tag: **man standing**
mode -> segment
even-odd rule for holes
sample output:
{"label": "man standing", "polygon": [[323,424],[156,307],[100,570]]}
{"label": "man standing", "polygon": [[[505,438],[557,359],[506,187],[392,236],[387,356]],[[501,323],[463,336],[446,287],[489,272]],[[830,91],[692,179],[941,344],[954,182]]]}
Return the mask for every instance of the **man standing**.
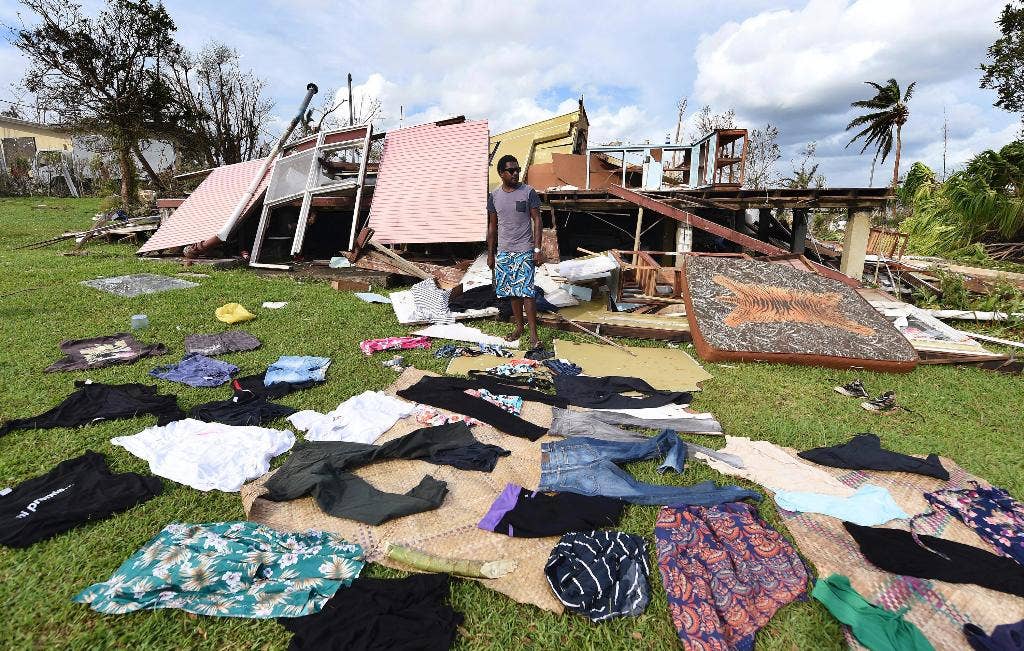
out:
{"label": "man standing", "polygon": [[530,349],[537,348],[540,344],[536,330],[535,265],[542,263],[541,248],[542,227],[539,196],[533,188],[518,181],[521,169],[515,156],[505,155],[498,160],[497,167],[502,184],[488,194],[488,266],[492,269],[494,286],[498,298],[510,298],[514,330],[505,340],[514,341],[520,338],[524,330],[523,317],[524,306],[530,330]]}

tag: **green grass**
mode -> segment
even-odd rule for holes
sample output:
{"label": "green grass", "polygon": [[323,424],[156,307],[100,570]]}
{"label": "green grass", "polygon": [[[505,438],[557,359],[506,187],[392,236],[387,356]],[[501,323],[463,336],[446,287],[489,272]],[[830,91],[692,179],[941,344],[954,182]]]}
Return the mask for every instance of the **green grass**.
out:
{"label": "green grass", "polygon": [[[263,277],[246,270],[187,269],[211,275],[194,288],[125,300],[78,284],[81,280],[148,271],[172,275],[183,270],[177,264],[136,259],[130,245],[92,244],[84,256],[63,256],[70,242],[40,250],[12,251],[12,247],[88,226],[97,200],[32,199],[0,201],[0,418],[24,417],[49,408],[71,391],[74,379],[90,378],[105,382],[149,381],[145,373],[153,366],[181,356],[185,334],[226,330],[212,315],[216,307],[234,300],[259,314],[243,327],[265,342],[259,350],[224,357],[247,373],[260,372],[281,354],[329,355],[333,360],[327,384],[281,400],[296,407],[329,410],[354,393],[388,386],[395,373],[379,364],[384,356],[365,358],[355,344],[365,338],[405,333],[388,306],[367,305],[320,282]],[[936,451],[1024,499],[1020,407],[1024,400],[1022,379],[979,370],[930,366],[901,376],[762,364],[708,365],[713,376],[694,406],[715,413],[728,432],[799,448],[845,441],[853,432],[876,431],[889,448],[918,455]],[[166,480],[164,494],[130,511],[21,550],[0,549],[0,603],[5,621],[0,633],[0,648],[281,649],[290,636],[274,622],[193,616],[170,610],[115,616],[99,615],[69,599],[90,583],[106,580],[119,564],[167,523],[241,519],[244,515],[237,494],[204,493]],[[570,613],[560,617],[520,604],[467,580],[455,583],[452,600],[466,616],[460,649],[664,649],[677,645],[657,572],[652,577],[653,602],[644,615],[597,625]],[[22,481],[90,448],[105,453],[114,471],[148,471],[146,463],[109,444],[110,437],[135,433],[153,422],[149,417],[75,429],[16,431],[0,440],[0,487]],[[170,356],[88,372],[45,374],[41,370],[57,358],[60,340],[125,331],[132,313],[147,313],[152,324],[139,338],[168,344]],[[840,649],[843,645],[839,626],[818,603],[811,602],[786,606],[758,636],[758,649]],[[859,375],[875,394],[891,388],[913,413],[873,416],[830,389]],[[651,462],[628,466],[641,480],[687,484],[708,478],[726,480],[699,462],[691,462],[682,476],[659,476]],[[629,507],[622,529],[651,538],[657,507]],[[165,391],[177,391],[186,409],[227,392],[160,383]],[[443,365],[428,352],[407,352],[407,359],[419,368],[440,371]],[[290,301],[283,311],[259,310],[264,299]],[[760,510],[771,523],[784,530],[770,500]],[[505,330],[503,323],[474,323],[494,334]],[[374,576],[397,575],[374,564],[366,570]],[[721,440],[699,436],[694,441],[719,448]],[[556,333],[543,330],[542,337],[548,343]],[[567,333],[557,333],[560,338],[585,340]]]}

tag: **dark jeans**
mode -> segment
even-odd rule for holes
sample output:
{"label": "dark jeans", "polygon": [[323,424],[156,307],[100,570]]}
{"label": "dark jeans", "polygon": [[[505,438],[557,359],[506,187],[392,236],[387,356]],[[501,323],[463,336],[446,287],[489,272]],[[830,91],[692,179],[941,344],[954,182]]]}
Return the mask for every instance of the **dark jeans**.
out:
{"label": "dark jeans", "polygon": [[658,469],[661,474],[669,469],[682,473],[687,454],[685,444],[672,430],[664,430],[658,436],[637,442],[615,442],[583,437],[574,437],[564,441],[542,444],[542,470],[539,491],[573,492],[585,495],[599,495],[618,498],[638,504],[679,506],[686,505],[710,505],[737,501],[748,498],[761,500],[760,494],[734,485],[719,487],[709,481],[686,487],[660,485],[641,483],[615,464],[619,463],[665,457]]}

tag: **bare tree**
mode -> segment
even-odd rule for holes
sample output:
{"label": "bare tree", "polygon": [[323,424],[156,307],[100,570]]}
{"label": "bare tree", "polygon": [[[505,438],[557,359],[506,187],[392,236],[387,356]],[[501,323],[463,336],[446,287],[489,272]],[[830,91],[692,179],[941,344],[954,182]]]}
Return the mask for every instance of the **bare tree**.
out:
{"label": "bare tree", "polygon": [[713,114],[710,106],[704,105],[695,115],[694,131],[690,135],[691,140],[695,141],[717,129],[722,129],[733,128],[735,125],[735,110],[731,108],[720,114]]}
{"label": "bare tree", "polygon": [[60,0],[20,0],[40,18],[40,24],[12,30],[12,43],[29,58],[29,68],[24,79],[24,87],[36,96],[40,104],[57,115],[62,126],[76,133],[97,135],[107,141],[116,153],[121,174],[121,201],[126,210],[137,202],[137,173],[133,156],[141,140],[171,136],[180,130],[181,116],[175,109],[169,90],[161,78],[160,65],[178,55],[180,49],[173,39],[175,25],[162,5],[154,5],[148,0],[107,0],[105,7],[94,19],[83,15],[79,6]]}
{"label": "bare tree", "polygon": [[319,107],[309,109],[289,140],[293,141],[317,133],[325,129],[329,130],[342,129],[348,126],[350,118],[353,125],[363,125],[383,118],[382,113],[382,103],[380,99],[372,96],[360,95],[353,98],[353,105],[347,110],[342,109],[349,106],[349,99],[345,97],[339,98],[340,93],[338,89],[332,89],[325,93]]}
{"label": "bare tree", "polygon": [[762,129],[755,129],[748,132],[748,150],[746,159],[745,178],[745,187],[755,189],[764,189],[778,185],[781,180],[774,164],[781,158],[781,150],[777,142],[779,130],[769,123]]}
{"label": "bare tree", "polygon": [[782,184],[787,188],[802,189],[814,188],[819,189],[826,187],[826,180],[824,175],[819,172],[820,162],[816,160],[816,151],[817,143],[813,141],[808,143],[798,153],[801,160],[791,160],[792,169],[791,176],[781,179]]}
{"label": "bare tree", "polygon": [[178,138],[180,154],[196,163],[208,167],[237,163],[257,158],[267,148],[263,135],[270,120],[274,103],[265,96],[266,82],[258,78],[251,70],[243,71],[240,66],[238,52],[221,43],[211,41],[196,55],[181,55],[167,69],[165,75],[183,111],[189,118],[189,128]]}

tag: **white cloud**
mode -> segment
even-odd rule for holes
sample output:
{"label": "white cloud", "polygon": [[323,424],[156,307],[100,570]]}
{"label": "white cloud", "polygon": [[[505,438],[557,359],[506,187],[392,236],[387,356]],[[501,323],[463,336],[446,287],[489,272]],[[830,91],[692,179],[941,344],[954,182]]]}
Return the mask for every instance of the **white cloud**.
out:
{"label": "white cloud", "polygon": [[[903,129],[902,174],[916,159],[941,168],[943,109],[949,117],[951,130],[946,166],[959,165],[983,149],[1003,145],[1013,137],[1015,117],[991,107],[991,92],[978,90],[978,64],[985,59],[987,46],[999,35],[995,20],[1003,4],[1003,0],[979,0],[968,5],[957,2],[937,3],[924,0],[812,0],[800,10],[773,10],[720,26],[715,32],[702,36],[695,53],[698,72],[694,83],[695,99],[719,109],[735,107],[739,125],[751,128],[770,122],[779,127],[784,154],[778,168],[788,172],[789,160],[805,142],[818,141],[821,166],[831,185],[867,185],[874,150],[859,154],[861,142],[845,147],[853,133],[844,129],[855,114],[849,102],[870,97],[875,91],[862,82],[896,78],[903,88],[912,81],[918,82],[910,104],[911,118]],[[875,185],[884,184],[891,174],[892,155],[875,169]]]}
{"label": "white cloud", "polygon": [[844,112],[851,101],[871,91],[861,83],[866,80],[882,81],[891,77],[905,84],[915,80],[921,85],[951,80],[977,67],[986,47],[999,34],[994,22],[1003,0],[978,0],[968,12],[960,2],[937,3],[926,0],[812,0],[802,10],[765,12],[739,23],[728,23],[701,39],[696,51],[697,75],[694,88],[698,101],[716,106],[734,106],[740,114],[758,114],[775,111],[807,111]]}
{"label": "white cloud", "polygon": [[[354,74],[354,95],[380,98],[383,106],[379,128],[397,127],[402,106],[405,126],[464,114],[468,119],[487,119],[494,133],[570,111],[583,92],[591,125],[591,142],[661,140],[675,131],[677,98],[690,95],[690,115],[683,133],[690,134],[694,111],[707,102],[718,111],[735,106],[737,126],[755,128],[769,121],[780,127],[784,169],[800,145],[817,139],[823,170],[834,185],[866,184],[871,155],[856,156],[857,147],[844,149],[850,101],[868,96],[864,79],[919,81],[905,133],[904,160],[934,162],[935,141],[941,141],[942,108],[946,106],[957,152],[994,144],[1018,120],[991,107],[991,92],[977,90],[977,66],[997,32],[994,21],[1005,0],[956,0],[944,3],[903,0],[745,0],[741,3],[660,0],[627,7],[614,0],[595,0],[585,3],[550,3],[528,0],[509,6],[483,0],[418,0],[404,4],[317,0],[267,0],[257,10],[243,0],[202,3],[197,0],[163,0],[178,27],[177,37],[192,50],[215,38],[239,50],[243,65],[268,81],[268,90],[275,100],[278,130],[291,118],[309,80],[321,86],[315,105],[333,88],[347,98],[346,73]],[[21,78],[25,66],[15,50],[0,39],[0,97],[9,98],[5,84]],[[12,0],[0,0],[0,17],[11,10]],[[103,0],[87,0],[86,12],[92,14]]]}

